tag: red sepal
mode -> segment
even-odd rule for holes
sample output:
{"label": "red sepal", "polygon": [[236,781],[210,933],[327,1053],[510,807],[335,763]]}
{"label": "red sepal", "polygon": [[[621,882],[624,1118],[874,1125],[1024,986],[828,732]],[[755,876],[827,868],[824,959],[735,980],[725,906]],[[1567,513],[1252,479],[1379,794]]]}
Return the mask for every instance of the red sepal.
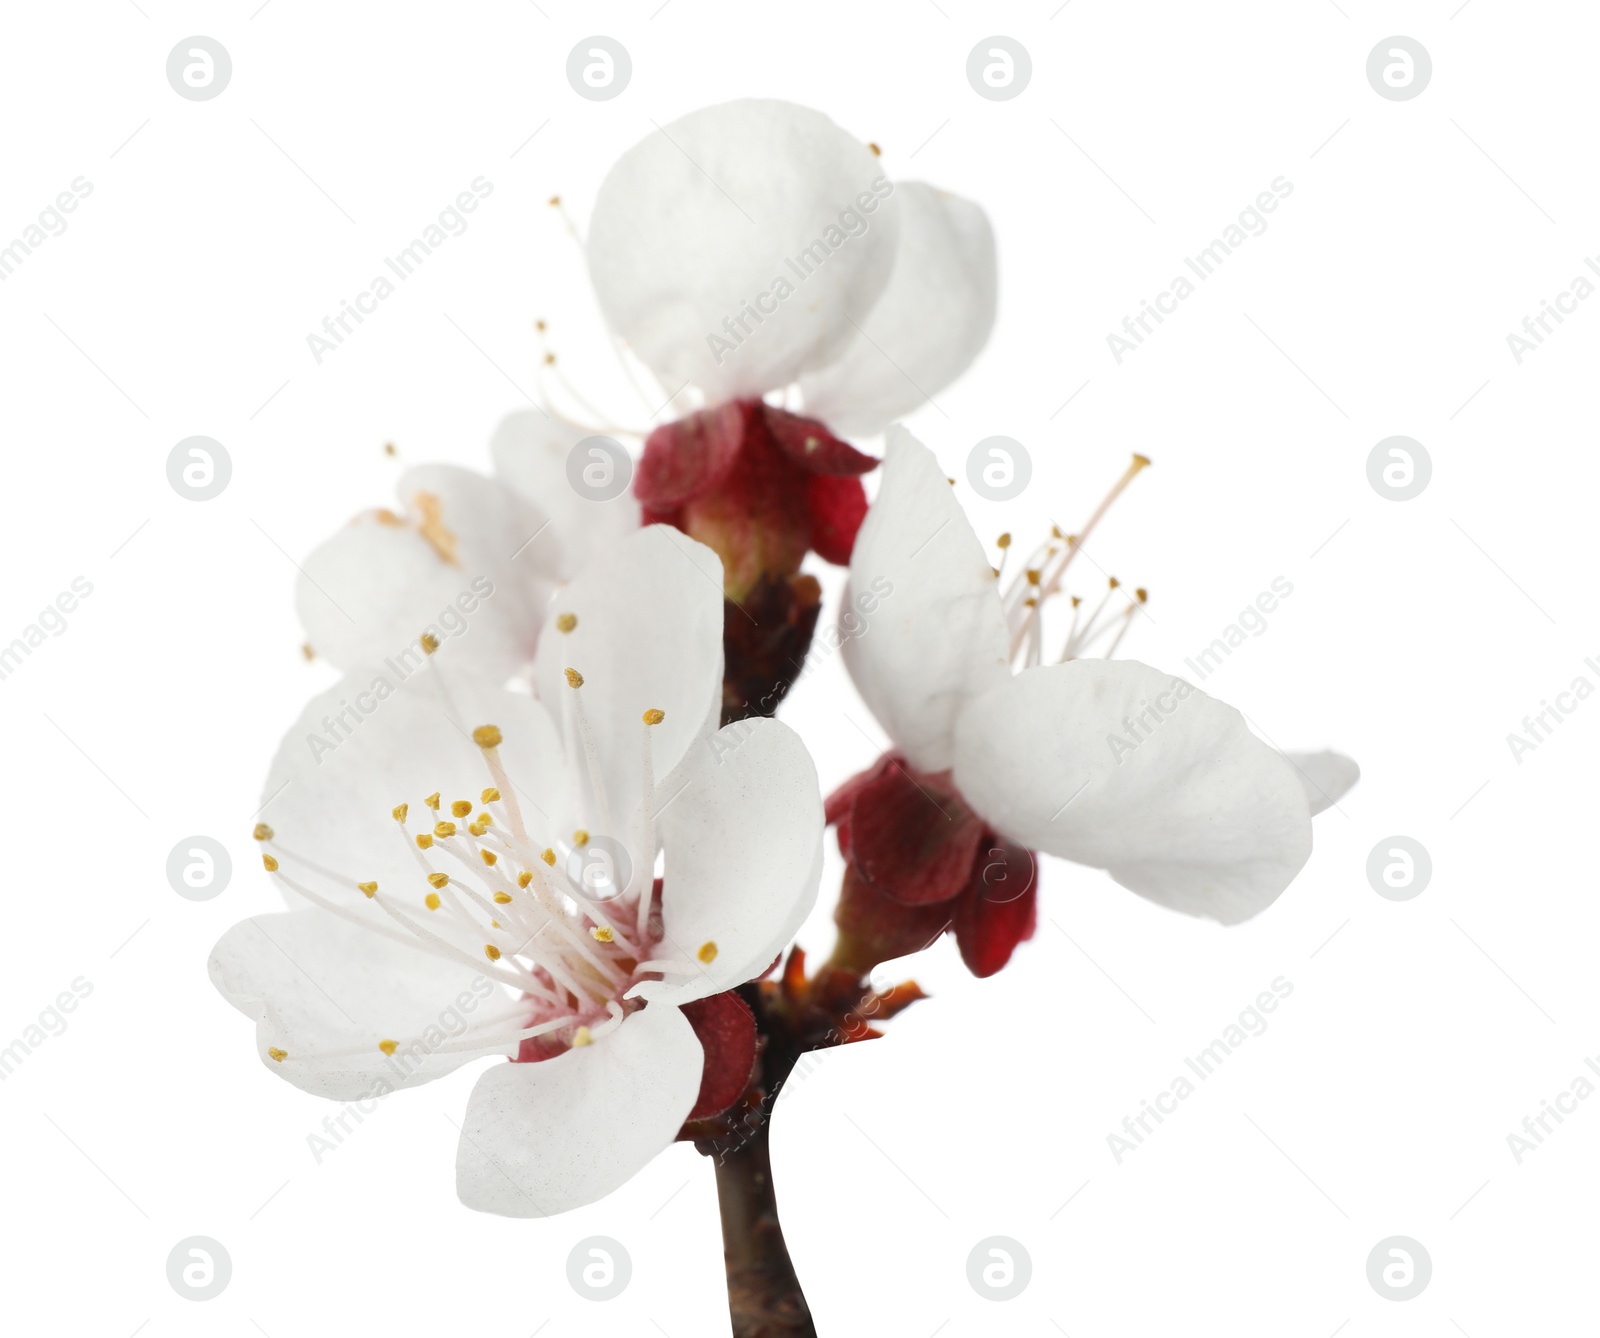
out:
{"label": "red sepal", "polygon": [[878,891],[909,905],[925,905],[950,900],[967,886],[985,826],[944,778],[912,773],[896,758],[888,766],[878,769],[856,794],[849,815],[850,858],[858,873]]}
{"label": "red sepal", "polygon": [[831,432],[822,422],[770,406],[763,406],[765,422],[774,444],[794,463],[807,472],[815,475],[852,476],[863,474],[874,468],[880,461],[857,450]]}
{"label": "red sepal", "polygon": [[688,1117],[690,1121],[705,1119],[727,1110],[744,1094],[752,1075],[756,1057],[756,1022],[751,1009],[737,994],[730,991],[713,995],[681,1006],[704,1049],[704,1064],[698,1097]]}
{"label": "red sepal", "polygon": [[730,401],[660,426],[649,434],[634,477],[634,494],[648,512],[674,512],[720,483],[735,465],[760,401]]}
{"label": "red sepal", "polygon": [[987,833],[972,866],[972,879],[955,908],[955,934],[962,959],[976,977],[987,977],[1005,967],[1018,943],[1032,937],[1036,927],[1036,857],[1027,849]]}
{"label": "red sepal", "polygon": [[857,533],[867,513],[868,505],[865,490],[857,477],[814,475],[807,480],[807,500],[811,521],[810,546],[824,560],[837,565],[849,565]]}

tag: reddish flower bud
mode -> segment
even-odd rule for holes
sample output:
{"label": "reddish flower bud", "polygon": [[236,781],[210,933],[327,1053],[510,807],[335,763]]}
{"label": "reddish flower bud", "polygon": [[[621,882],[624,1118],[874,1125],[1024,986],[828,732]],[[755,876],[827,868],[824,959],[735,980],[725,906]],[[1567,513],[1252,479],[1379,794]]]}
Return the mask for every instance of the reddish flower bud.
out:
{"label": "reddish flower bud", "polygon": [[946,930],[955,933],[964,962],[976,976],[990,976],[1008,962],[1018,943],[1032,936],[1036,923],[1036,864],[1032,852],[995,835],[969,808],[948,775],[915,772],[899,757],[889,753],[870,769],[846,781],[825,803],[825,817],[833,825],[848,866],[835,918],[840,930],[831,965],[864,975],[880,962],[923,949]]}

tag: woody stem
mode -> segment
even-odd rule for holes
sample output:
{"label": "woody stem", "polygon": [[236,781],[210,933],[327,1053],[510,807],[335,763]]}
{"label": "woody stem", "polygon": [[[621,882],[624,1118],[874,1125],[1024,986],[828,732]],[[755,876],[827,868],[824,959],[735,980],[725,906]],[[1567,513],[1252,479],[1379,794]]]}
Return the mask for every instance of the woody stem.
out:
{"label": "woody stem", "polygon": [[742,1137],[717,1149],[716,1173],[733,1338],[816,1338],[816,1330],[786,1246],[778,1209],[770,1155],[770,1115],[777,1093],[799,1059],[800,1049],[786,1036],[787,1028],[767,1026],[757,1003],[757,1020],[766,1041],[760,1068],[765,1095],[758,1110],[750,1111]]}

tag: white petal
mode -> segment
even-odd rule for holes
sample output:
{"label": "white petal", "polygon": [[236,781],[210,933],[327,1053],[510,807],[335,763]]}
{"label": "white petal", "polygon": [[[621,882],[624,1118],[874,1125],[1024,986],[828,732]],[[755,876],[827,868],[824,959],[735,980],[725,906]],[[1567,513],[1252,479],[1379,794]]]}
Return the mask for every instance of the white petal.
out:
{"label": "white petal", "polygon": [[857,536],[850,568],[850,587],[857,609],[863,597],[876,596],[877,610],[866,616],[867,630],[843,639],[843,656],[859,692],[895,743],[917,769],[936,773],[951,767],[955,719],[966,700],[1010,678],[1004,616],[991,565],[934,456],[905,429],[890,429],[880,487]]}
{"label": "white petal", "polygon": [[312,649],[342,670],[371,666],[416,647],[423,631],[431,631],[451,660],[503,679],[529,662],[546,603],[555,583],[554,555],[525,544],[544,524],[544,518],[515,492],[490,479],[453,466],[435,465],[410,470],[398,488],[408,510],[404,519],[386,511],[360,515],[306,558],[295,601]]}
{"label": "white petal", "polygon": [[[715,727],[721,705],[723,604],[721,561],[712,550],[664,524],[644,528],[587,568],[553,600],[535,664],[535,682],[541,699],[564,721],[574,710],[578,693],[593,735],[616,831],[601,833],[624,842],[644,792],[642,714],[652,709],[665,711],[665,720],[649,730],[654,776],[663,778],[680,762],[693,739]],[[578,619],[573,631],[560,633],[556,620],[568,612]],[[571,689],[564,675],[569,667],[583,676],[583,687]],[[583,775],[585,761],[572,742],[573,766]]]}
{"label": "white petal", "polygon": [[[348,1102],[431,1081],[478,1057],[515,1053],[517,1043],[466,1051],[468,1026],[507,1011],[510,999],[482,973],[371,933],[316,908],[258,916],[235,925],[215,945],[207,967],[214,985],[235,1007],[256,1021],[256,1044],[263,1064],[292,1084],[315,1095]],[[398,1043],[392,1057],[378,1048],[385,1039]],[[272,1047],[287,1053],[281,1063],[268,1054]],[[503,1035],[517,1025],[512,1020],[496,1030]]]}
{"label": "white petal", "polygon": [[601,1039],[542,1062],[495,1065],[483,1073],[471,1094],[457,1155],[457,1191],[469,1208],[514,1217],[547,1217],[597,1201],[621,1186],[671,1143],[698,1096],[704,1051],[688,1021],[676,1007],[652,1003]]}
{"label": "white petal", "polygon": [[593,556],[615,545],[639,526],[639,508],[630,490],[609,501],[595,501],[572,489],[568,474],[568,458],[574,446],[592,433],[585,429],[532,409],[511,413],[497,426],[490,445],[496,471],[549,520],[549,526],[528,547],[524,557],[533,557],[539,566],[553,569],[562,581],[570,580]]}
{"label": "white petal", "polygon": [[[883,290],[893,265],[899,207],[871,150],[818,112],[781,101],[753,99],[700,109],[657,131],[622,155],[603,182],[591,218],[588,248],[590,274],[606,319],[671,391],[690,381],[716,400],[775,389],[835,359]],[[768,309],[752,321],[746,304]],[[737,348],[717,350],[714,338]]]}
{"label": "white petal", "polygon": [[1314,753],[1285,753],[1287,758],[1299,775],[1313,816],[1336,804],[1340,798],[1354,786],[1360,775],[1359,765],[1352,759],[1329,749]]}
{"label": "white petal", "polygon": [[[496,783],[470,732],[479,725],[496,724],[504,735],[498,754],[513,785],[520,812],[538,846],[554,845],[558,836],[570,832],[569,789],[572,783],[555,723],[540,702],[425,661],[420,652],[410,661],[393,660],[374,672],[346,679],[312,700],[281,743],[264,788],[261,819],[273,829],[282,871],[355,908],[388,920],[355,889],[356,882],[371,880],[418,912],[429,890],[411,847],[390,813],[398,804],[408,803],[410,832],[427,831],[438,817],[422,804],[436,790],[445,809],[458,798],[478,805],[482,791]],[[307,872],[305,860],[342,875],[342,885]],[[434,866],[455,873],[458,867],[441,857]]]}
{"label": "white petal", "polygon": [[799,736],[785,725],[769,718],[735,722],[695,746],[663,788],[659,830],[665,860],[662,899],[664,939],[659,955],[698,965],[695,975],[636,986],[639,996],[681,1004],[732,988],[761,974],[791,940],[815,904],[822,868],[823,809],[815,767]]}
{"label": "white petal", "polygon": [[895,183],[900,219],[899,243],[889,284],[835,363],[801,378],[806,412],[848,437],[875,434],[895,419],[920,408],[969,366],[986,342],[994,322],[997,293],[997,272],[994,237],[987,217],[979,206],[920,182]]}
{"label": "white petal", "polygon": [[1176,678],[1136,662],[1087,660],[1030,669],[967,706],[958,725],[954,780],[969,803],[1001,832],[1024,845],[1108,871],[1121,884],[1170,908],[1234,924],[1267,907],[1300,870],[1311,850],[1310,815],[1299,777],[1284,757],[1252,735],[1239,712]]}

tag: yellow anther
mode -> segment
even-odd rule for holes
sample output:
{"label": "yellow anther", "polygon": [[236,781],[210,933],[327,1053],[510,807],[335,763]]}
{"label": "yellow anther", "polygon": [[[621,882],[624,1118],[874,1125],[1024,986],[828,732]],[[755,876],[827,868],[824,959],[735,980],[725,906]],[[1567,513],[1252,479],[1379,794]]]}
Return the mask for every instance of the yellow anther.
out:
{"label": "yellow anther", "polygon": [[592,1036],[590,1030],[587,1026],[579,1026],[573,1035],[572,1044],[573,1048],[585,1047],[592,1043]]}
{"label": "yellow anther", "polygon": [[440,792],[435,792],[424,800],[425,804],[430,808],[436,811],[440,808]]}
{"label": "yellow anther", "polygon": [[408,804],[403,803],[396,806],[392,811],[392,817],[397,821],[403,823],[406,819],[408,814],[409,808]]}
{"label": "yellow anther", "polygon": [[1028,585],[1036,587],[1040,584],[1041,572],[1039,569],[1028,568],[1025,573]]}
{"label": "yellow anther", "polygon": [[1120,587],[1120,580],[1113,576],[1109,578],[1109,588],[1113,590]]}
{"label": "yellow anther", "polygon": [[427,881],[435,888],[443,888],[448,884],[449,880],[448,875],[442,872],[432,872],[427,877]]}
{"label": "yellow anther", "polygon": [[558,195],[554,195],[548,199],[548,206],[559,208],[561,204],[561,197]]}
{"label": "yellow anther", "polygon": [[267,872],[275,872],[278,868],[278,861],[270,854],[263,853],[263,865]]}
{"label": "yellow anther", "polygon": [[502,891],[498,891],[493,894],[493,900],[498,904],[510,904],[513,899],[510,894]]}
{"label": "yellow anther", "polygon": [[258,841],[264,841],[271,840],[274,835],[273,829],[267,823],[260,823],[255,825],[252,835]]}
{"label": "yellow anther", "polygon": [[564,670],[564,674],[569,687],[576,689],[580,688],[583,684],[584,680],[582,675],[574,669],[569,667]]}
{"label": "yellow anther", "polygon": [[312,646],[308,643],[303,643],[301,649],[302,655],[307,662],[312,661],[315,657],[315,652]]}
{"label": "yellow anther", "polygon": [[648,726],[653,726],[662,722],[665,717],[665,712],[660,709],[652,708],[645,711],[642,716],[643,722]]}
{"label": "yellow anther", "polygon": [[1034,608],[1038,606],[1038,599],[1033,596],[1029,596],[1024,602],[1026,608]]}
{"label": "yellow anther", "polygon": [[880,157],[882,153],[881,147],[876,142],[869,142],[867,146],[875,157]]}
{"label": "yellow anther", "polygon": [[581,848],[585,847],[591,838],[586,829],[576,829],[573,835],[573,842],[576,847]]}
{"label": "yellow anther", "polygon": [[392,1056],[398,1048],[398,1043],[391,1039],[386,1039],[379,1042],[379,1050],[387,1056]]}
{"label": "yellow anther", "polygon": [[492,944],[487,944],[484,950],[488,959],[492,961],[496,961],[500,959],[502,954],[499,948]]}
{"label": "yellow anther", "polygon": [[1140,454],[1133,454],[1133,465],[1137,468],[1149,467],[1152,464],[1150,458]]}
{"label": "yellow anther", "polygon": [[1148,591],[1144,588],[1140,587],[1135,589],[1135,596],[1140,604],[1147,602],[1148,596]]}
{"label": "yellow anther", "polygon": [[498,747],[502,741],[503,737],[501,730],[494,724],[478,726],[473,730],[472,735],[473,740],[480,748],[489,749]]}
{"label": "yellow anther", "polygon": [[1002,550],[1008,549],[1012,540],[1012,536],[1008,531],[1000,535],[996,542],[998,548]]}
{"label": "yellow anther", "polygon": [[556,862],[556,855],[552,848],[547,848],[541,853],[541,858],[548,866],[554,866]]}
{"label": "yellow anther", "polygon": [[433,655],[437,650],[440,644],[437,638],[433,634],[424,632],[419,639],[421,647],[427,655]]}
{"label": "yellow anther", "polygon": [[269,1057],[280,1064],[287,1056],[287,1051],[274,1047],[269,1047],[268,1052]]}
{"label": "yellow anther", "polygon": [[518,873],[516,880],[518,887],[525,889],[530,885],[533,876],[531,871],[525,870]]}
{"label": "yellow anther", "polygon": [[476,823],[485,828],[491,827],[493,821],[491,815],[485,811],[480,811],[475,819]]}
{"label": "yellow anther", "polygon": [[500,928],[501,926],[499,920],[491,920],[491,926],[495,928]]}
{"label": "yellow anther", "polygon": [[463,800],[452,801],[451,808],[452,815],[458,818],[466,816],[470,814],[473,806],[469,801]]}
{"label": "yellow anther", "polygon": [[474,822],[468,826],[469,833],[475,837],[481,837],[485,833],[487,829],[486,825],[478,822]]}
{"label": "yellow anther", "polygon": [[397,456],[397,448],[394,442],[390,441],[385,443],[383,448],[385,455],[392,457]]}
{"label": "yellow anther", "polygon": [[609,926],[598,926],[591,929],[591,933],[593,938],[602,943],[610,943],[614,941],[614,932]]}
{"label": "yellow anther", "polygon": [[438,909],[442,903],[440,898],[437,893],[429,893],[425,898],[425,904],[430,911],[434,911]]}
{"label": "yellow anther", "polygon": [[480,803],[487,804],[501,800],[501,795],[498,789],[493,787],[488,787],[483,790],[480,797]]}
{"label": "yellow anther", "polygon": [[422,849],[427,849],[431,847],[433,843],[433,836],[429,833],[422,833],[417,835],[415,839],[418,847]]}
{"label": "yellow anther", "polygon": [[485,864],[492,867],[498,861],[498,856],[495,852],[488,850],[480,850],[480,857]]}
{"label": "yellow anther", "polygon": [[1071,607],[1075,608],[1079,607],[1082,601],[1080,596],[1071,596]]}
{"label": "yellow anther", "polygon": [[707,941],[701,946],[696,955],[702,963],[708,964],[715,960],[719,951],[717,945],[714,941]]}
{"label": "yellow anther", "polygon": [[1063,534],[1058,525],[1051,524],[1051,535],[1054,540],[1061,540],[1064,538]]}
{"label": "yellow anther", "polygon": [[358,890],[362,891],[370,900],[374,897],[379,885],[374,881],[368,881],[366,882],[358,883]]}
{"label": "yellow anther", "polygon": [[454,836],[457,829],[454,823],[446,821],[437,822],[432,832],[435,836],[442,839]]}
{"label": "yellow anther", "polygon": [[559,614],[556,620],[556,628],[563,633],[570,633],[576,628],[578,620],[575,614],[568,612]]}

